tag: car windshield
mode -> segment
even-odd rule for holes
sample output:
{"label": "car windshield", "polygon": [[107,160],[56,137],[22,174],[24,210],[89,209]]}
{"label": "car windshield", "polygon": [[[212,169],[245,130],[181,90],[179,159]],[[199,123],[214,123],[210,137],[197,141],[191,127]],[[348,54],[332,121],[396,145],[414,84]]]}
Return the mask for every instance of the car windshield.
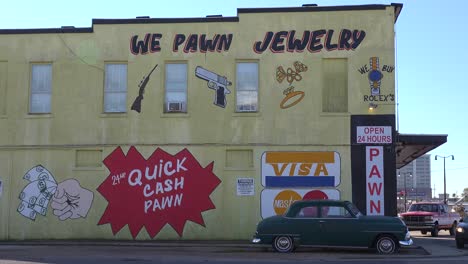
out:
{"label": "car windshield", "polygon": [[412,204],[409,209],[408,211],[411,212],[417,211],[432,212],[438,212],[438,205],[436,204]]}

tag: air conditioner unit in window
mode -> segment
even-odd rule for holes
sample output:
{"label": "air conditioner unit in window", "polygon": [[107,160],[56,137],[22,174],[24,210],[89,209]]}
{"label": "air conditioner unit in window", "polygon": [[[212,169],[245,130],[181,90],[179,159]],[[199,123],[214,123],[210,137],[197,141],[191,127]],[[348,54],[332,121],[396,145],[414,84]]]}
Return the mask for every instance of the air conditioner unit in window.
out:
{"label": "air conditioner unit in window", "polygon": [[256,105],[244,104],[242,105],[238,105],[237,110],[239,112],[255,112],[256,110]]}
{"label": "air conditioner unit in window", "polygon": [[167,102],[167,111],[170,112],[182,112],[183,110],[183,102]]}

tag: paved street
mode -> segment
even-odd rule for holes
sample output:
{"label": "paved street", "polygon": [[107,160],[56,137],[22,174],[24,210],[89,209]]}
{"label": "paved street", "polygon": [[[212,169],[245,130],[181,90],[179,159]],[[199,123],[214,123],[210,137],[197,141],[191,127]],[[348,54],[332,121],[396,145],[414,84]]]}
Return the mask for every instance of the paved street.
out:
{"label": "paved street", "polygon": [[423,236],[418,232],[412,232],[416,244],[410,248],[402,250],[398,255],[386,256],[378,255],[371,251],[363,249],[332,249],[302,248],[291,254],[283,254],[275,253],[268,247],[252,245],[244,241],[193,242],[155,241],[150,242],[84,241],[50,241],[6,242],[0,243],[0,264],[25,264],[54,263],[58,264],[67,263],[192,263],[290,263],[291,261],[305,263],[316,262],[336,263],[340,262],[355,263],[373,263],[377,262],[400,263],[439,263],[443,260],[452,263],[468,263],[468,247],[460,250],[455,247],[455,243],[448,233],[443,231],[438,238]]}

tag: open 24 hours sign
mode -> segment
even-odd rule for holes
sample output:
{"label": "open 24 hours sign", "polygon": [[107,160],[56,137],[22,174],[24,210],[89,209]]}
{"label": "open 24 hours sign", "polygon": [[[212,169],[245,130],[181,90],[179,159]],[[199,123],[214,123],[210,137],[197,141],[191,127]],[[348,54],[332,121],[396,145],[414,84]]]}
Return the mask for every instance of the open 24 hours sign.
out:
{"label": "open 24 hours sign", "polygon": [[261,170],[262,178],[262,185],[268,188],[297,187],[335,187],[339,185],[341,180],[340,169],[340,155],[336,152],[264,152],[262,155],[262,166]]}

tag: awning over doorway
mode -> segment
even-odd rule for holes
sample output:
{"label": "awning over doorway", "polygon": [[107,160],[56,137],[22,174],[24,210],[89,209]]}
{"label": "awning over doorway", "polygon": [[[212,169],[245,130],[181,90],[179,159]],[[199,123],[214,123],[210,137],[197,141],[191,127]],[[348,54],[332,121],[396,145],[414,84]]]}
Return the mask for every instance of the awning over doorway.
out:
{"label": "awning over doorway", "polygon": [[405,134],[397,134],[396,147],[396,168],[399,169],[403,167],[419,157],[432,150],[447,142],[447,135],[427,135]]}

